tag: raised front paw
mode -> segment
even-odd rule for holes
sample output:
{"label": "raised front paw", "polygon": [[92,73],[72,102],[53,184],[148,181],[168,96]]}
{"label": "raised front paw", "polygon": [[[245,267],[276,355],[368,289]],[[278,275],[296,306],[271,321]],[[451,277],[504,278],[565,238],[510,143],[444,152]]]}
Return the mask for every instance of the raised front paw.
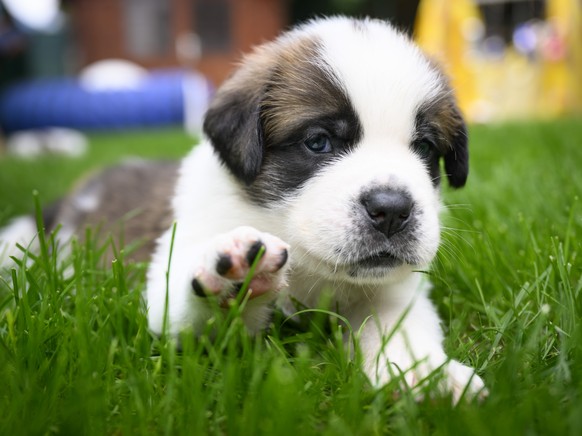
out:
{"label": "raised front paw", "polygon": [[221,297],[223,304],[236,296],[250,271],[252,265],[261,250],[264,249],[263,254],[258,263],[248,287],[249,298],[254,298],[270,291],[278,291],[286,285],[285,279],[288,263],[288,255],[289,245],[277,237],[267,233],[261,232],[251,227],[239,227],[228,233],[217,236],[206,250],[202,264],[195,272],[192,282],[192,290],[199,298],[214,295]]}

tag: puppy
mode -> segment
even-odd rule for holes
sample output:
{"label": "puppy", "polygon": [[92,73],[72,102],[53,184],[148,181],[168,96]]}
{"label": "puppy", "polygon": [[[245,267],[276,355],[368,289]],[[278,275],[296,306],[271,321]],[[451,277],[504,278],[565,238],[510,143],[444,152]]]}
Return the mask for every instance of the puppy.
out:
{"label": "puppy", "polygon": [[[238,291],[258,251],[265,249],[252,280],[242,318],[249,331],[258,332],[267,324],[274,302],[292,313],[291,299],[316,308],[324,290],[333,290],[332,305],[348,320],[355,331],[361,330],[360,345],[366,372],[374,384],[381,385],[397,374],[413,387],[434,370],[442,367],[445,388],[458,399],[465,389],[470,395],[484,395],[483,381],[468,367],[445,356],[439,318],[427,296],[430,286],[423,271],[429,266],[439,247],[441,160],[450,186],[457,188],[464,185],[468,174],[467,130],[449,85],[440,70],[406,37],[381,20],[338,18],[313,20],[254,50],[218,91],[206,115],[204,125],[205,138],[183,161],[177,173],[171,166],[165,169],[164,181],[177,177],[169,214],[155,215],[156,223],[166,222],[166,231],[158,238],[147,276],[148,319],[151,330],[160,335],[165,328],[174,337],[185,330],[201,333],[214,313],[215,300],[225,304]],[[151,189],[157,179],[149,179]]]}
{"label": "puppy", "polygon": [[[439,244],[440,160],[452,187],[464,186],[468,172],[467,130],[445,77],[413,44],[384,21],[335,18],[312,21],[253,51],[219,90],[206,115],[204,125],[205,139],[182,163],[173,200],[173,211],[176,224],[169,275],[167,315],[169,331],[176,336],[182,330],[202,331],[212,313],[207,296],[228,300],[242,282],[259,247],[266,248],[250,287],[251,295],[242,317],[251,333],[264,328],[274,300],[288,308],[290,297],[311,308],[317,305],[323,291],[333,289],[333,307],[349,320],[354,330],[362,329],[361,346],[367,374],[377,385],[387,382],[393,374],[402,374],[411,387],[435,369],[443,366],[446,386],[457,398],[466,386],[470,393],[484,392],[482,380],[469,368],[445,357],[438,315],[426,295],[430,287],[423,273],[435,256]],[[166,280],[173,230],[168,230],[159,240],[148,274],[147,295],[151,330],[162,333],[166,296]],[[391,335],[386,345],[382,338]]]}

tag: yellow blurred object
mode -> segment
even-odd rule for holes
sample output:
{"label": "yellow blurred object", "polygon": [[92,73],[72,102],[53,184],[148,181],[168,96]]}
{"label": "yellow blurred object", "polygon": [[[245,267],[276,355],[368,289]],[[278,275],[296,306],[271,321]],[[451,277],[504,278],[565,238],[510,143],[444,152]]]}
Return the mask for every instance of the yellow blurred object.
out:
{"label": "yellow blurred object", "polygon": [[546,8],[546,14],[548,25],[548,37],[544,48],[545,56],[542,78],[541,111],[547,112],[547,115],[560,115],[566,113],[582,111],[582,8],[580,0],[548,0]]}
{"label": "yellow blurred object", "polygon": [[474,66],[470,59],[471,40],[474,34],[479,32],[483,27],[482,20],[477,6],[470,0],[421,0],[419,4],[415,26],[415,37],[420,46],[443,66],[451,79],[452,85],[456,92],[461,110],[469,117],[472,117],[474,110],[473,106],[478,100]]}
{"label": "yellow blurred object", "polygon": [[526,56],[509,45],[492,56],[479,50],[485,28],[479,9],[473,0],[420,0],[415,26],[415,37],[420,46],[430,55],[441,63],[450,77],[458,98],[461,109],[470,121],[484,121],[532,116],[547,117],[582,112],[582,0],[546,0],[546,22],[529,21],[529,30],[536,33],[537,47],[534,54]]}

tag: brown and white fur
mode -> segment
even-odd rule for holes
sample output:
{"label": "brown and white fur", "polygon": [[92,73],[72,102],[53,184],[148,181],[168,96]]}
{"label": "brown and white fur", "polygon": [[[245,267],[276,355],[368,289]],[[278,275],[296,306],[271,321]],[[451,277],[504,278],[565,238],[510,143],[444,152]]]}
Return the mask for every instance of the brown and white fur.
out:
{"label": "brown and white fur", "polygon": [[[380,20],[359,20],[337,17],[309,22],[254,50],[219,90],[205,117],[203,141],[182,162],[173,194],[167,193],[176,227],[167,288],[166,278],[172,235],[171,226],[159,237],[148,271],[147,298],[149,324],[153,332],[161,334],[168,288],[168,331],[175,336],[185,330],[201,334],[213,312],[210,298],[226,301],[236,292],[260,246],[266,249],[250,288],[250,298],[242,315],[247,328],[254,333],[265,327],[274,302],[292,310],[289,302],[292,298],[311,308],[317,306],[324,290],[333,290],[332,305],[362,334],[360,342],[366,373],[378,386],[400,373],[412,387],[435,369],[442,367],[445,386],[457,399],[465,388],[470,395],[484,394],[483,381],[468,367],[445,356],[440,320],[427,295],[430,285],[422,271],[429,266],[439,247],[439,226],[441,166],[452,187],[463,187],[468,173],[467,130],[445,76],[408,38]],[[386,345],[382,339],[397,330]],[[147,202],[147,192],[138,197]]]}

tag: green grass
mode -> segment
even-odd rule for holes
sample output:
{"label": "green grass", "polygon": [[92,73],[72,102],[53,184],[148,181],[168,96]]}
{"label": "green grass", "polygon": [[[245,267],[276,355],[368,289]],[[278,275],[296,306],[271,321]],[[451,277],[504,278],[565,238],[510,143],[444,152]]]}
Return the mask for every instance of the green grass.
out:
{"label": "green grass", "polygon": [[[172,342],[149,335],[140,294],[144,288],[144,265],[124,263],[122,250],[113,265],[102,267],[95,240],[73,245],[73,252],[65,265],[58,265],[50,251],[51,237],[34,263],[5,273],[0,281],[0,434],[455,434],[501,435],[530,434],[582,434],[582,208],[579,197],[582,190],[582,123],[578,120],[479,126],[471,128],[472,164],[468,187],[460,191],[443,190],[449,209],[445,216],[444,244],[431,273],[435,284],[433,296],[443,318],[448,354],[476,367],[490,389],[490,397],[482,403],[464,402],[453,408],[449,398],[430,398],[417,402],[393,385],[377,390],[372,388],[358,367],[358,356],[352,357],[342,347],[343,325],[317,312],[300,327],[276,317],[269,331],[256,339],[246,335],[234,310],[224,319],[218,319],[216,340],[184,338],[184,349],[177,353]],[[31,190],[37,188],[43,201],[55,199],[80,173],[128,154],[152,156],[178,156],[188,149],[189,140],[177,131],[92,136],[92,153],[80,162],[48,157],[27,164],[7,157],[0,161],[0,221],[32,208]],[[63,268],[73,272],[64,277]]]}

